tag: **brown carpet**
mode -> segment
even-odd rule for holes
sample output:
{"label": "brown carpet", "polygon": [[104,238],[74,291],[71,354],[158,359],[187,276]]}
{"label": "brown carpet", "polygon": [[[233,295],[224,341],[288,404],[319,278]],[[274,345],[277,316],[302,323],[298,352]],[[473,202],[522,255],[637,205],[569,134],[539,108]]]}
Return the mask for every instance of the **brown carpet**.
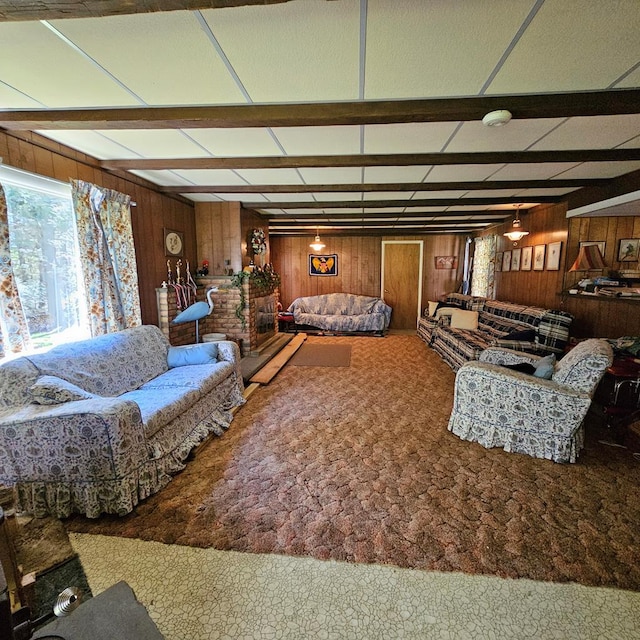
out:
{"label": "brown carpet", "polygon": [[289,361],[290,365],[298,366],[348,367],[350,365],[351,355],[351,345],[343,344],[321,344],[305,342]]}
{"label": "brown carpet", "polygon": [[447,431],[454,380],[453,372],[415,336],[391,335],[379,340],[353,337],[308,338],[311,343],[352,344],[351,367],[336,369],[286,366],[270,384],[255,391],[222,438],[213,438],[169,485],[125,518],[105,517],[93,522],[79,517],[66,522],[70,531],[106,534],[203,547],[308,556],[366,563],[391,563],[399,566],[619,587],[640,590],[640,465],[628,451],[598,444],[601,433],[591,424],[587,431],[587,446],[576,465],[562,465],[462,441]]}

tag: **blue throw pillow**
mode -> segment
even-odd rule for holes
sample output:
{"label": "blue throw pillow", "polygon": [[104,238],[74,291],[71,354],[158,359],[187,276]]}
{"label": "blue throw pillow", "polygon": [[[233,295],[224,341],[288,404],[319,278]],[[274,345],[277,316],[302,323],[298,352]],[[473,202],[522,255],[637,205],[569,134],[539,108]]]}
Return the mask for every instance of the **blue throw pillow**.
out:
{"label": "blue throw pillow", "polygon": [[171,347],[169,349],[167,360],[169,368],[191,365],[209,364],[217,362],[218,348],[216,343],[201,343],[199,344]]}
{"label": "blue throw pillow", "polygon": [[556,357],[553,353],[540,359],[536,364],[536,368],[533,375],[542,378],[547,379],[551,379],[553,373],[556,360]]}

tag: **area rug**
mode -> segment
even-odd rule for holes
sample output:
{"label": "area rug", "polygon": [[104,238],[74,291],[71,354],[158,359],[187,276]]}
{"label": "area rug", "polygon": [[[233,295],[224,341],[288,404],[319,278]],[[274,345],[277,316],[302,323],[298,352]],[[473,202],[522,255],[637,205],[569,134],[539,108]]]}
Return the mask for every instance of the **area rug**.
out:
{"label": "area rug", "polygon": [[217,549],[284,554],[443,571],[452,571],[626,588],[640,591],[640,466],[628,450],[602,445],[598,422],[587,425],[586,446],[577,464],[564,465],[464,442],[446,430],[452,404],[454,372],[416,336],[392,335],[380,340],[355,337],[309,337],[309,342],[326,341],[353,346],[350,368],[284,367],[271,383],[254,391],[221,438],[212,439],[167,487],[141,504],[127,517],[103,517],[93,521],[79,517],[65,521],[70,531],[120,536]]}
{"label": "area rug", "polygon": [[296,366],[348,367],[350,365],[351,357],[351,345],[347,344],[320,344],[305,342],[298,350],[291,359],[288,364]]}

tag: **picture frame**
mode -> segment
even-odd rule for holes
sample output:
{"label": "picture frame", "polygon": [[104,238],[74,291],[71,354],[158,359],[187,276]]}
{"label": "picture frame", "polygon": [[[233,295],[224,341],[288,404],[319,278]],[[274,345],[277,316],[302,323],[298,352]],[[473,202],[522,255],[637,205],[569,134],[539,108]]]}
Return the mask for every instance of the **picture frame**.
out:
{"label": "picture frame", "polygon": [[533,246],[522,247],[521,271],[530,271],[532,268],[532,264]]}
{"label": "picture frame", "polygon": [[640,239],[632,239],[621,239],[619,244],[618,257],[618,262],[634,262],[640,260]]}
{"label": "picture frame", "polygon": [[457,266],[457,256],[435,256],[434,260],[436,269],[455,269]]}
{"label": "picture frame", "polygon": [[184,257],[184,235],[182,232],[164,228],[164,248],[166,256],[175,257]]}
{"label": "picture frame", "polygon": [[512,250],[511,267],[511,271],[519,271],[520,269],[522,249],[520,248],[515,248]]}
{"label": "picture frame", "polygon": [[606,241],[583,241],[579,242],[579,248],[584,246],[597,245],[601,254],[601,255],[604,259],[605,253]]}
{"label": "picture frame", "polygon": [[560,260],[562,245],[562,241],[557,242],[549,243],[547,251],[546,269],[552,271],[560,269]]}
{"label": "picture frame", "polygon": [[533,271],[540,271],[544,270],[545,263],[545,259],[546,245],[542,244],[543,245],[535,245],[533,255]]}
{"label": "picture frame", "polygon": [[338,276],[338,258],[337,254],[309,254],[309,276]]}
{"label": "picture frame", "polygon": [[503,272],[509,272],[511,269],[511,261],[512,253],[509,249],[509,251],[505,251],[503,254],[502,269]]}
{"label": "picture frame", "polygon": [[501,272],[502,270],[503,254],[502,252],[497,252],[496,255],[494,268],[495,266],[495,272]]}

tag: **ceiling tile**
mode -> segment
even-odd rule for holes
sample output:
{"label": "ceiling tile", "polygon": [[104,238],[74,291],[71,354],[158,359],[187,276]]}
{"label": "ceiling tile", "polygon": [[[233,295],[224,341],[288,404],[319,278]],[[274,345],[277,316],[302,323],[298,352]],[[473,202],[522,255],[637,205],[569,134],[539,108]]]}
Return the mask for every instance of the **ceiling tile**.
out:
{"label": "ceiling tile", "polygon": [[289,2],[264,6],[245,6],[228,10],[222,9],[205,10],[201,12],[253,102],[336,100],[358,99],[359,67],[359,0],[343,0],[339,2],[327,2],[323,0],[308,0],[304,2]]}
{"label": "ceiling tile", "polygon": [[356,168],[302,168],[298,170],[304,180],[305,184],[355,184],[362,183],[362,168],[354,167]]}
{"label": "ceiling tile", "polygon": [[313,194],[316,201],[335,201],[348,200],[359,201],[363,199],[363,192],[318,192]]}
{"label": "ceiling tile", "polygon": [[429,166],[419,166],[379,166],[365,167],[364,176],[365,183],[372,183],[381,182],[385,183],[402,182],[421,182],[424,177],[430,168]]}
{"label": "ceiling tile", "polygon": [[411,123],[372,125],[364,125],[364,153],[372,154],[385,153],[428,153],[441,151],[447,141],[457,126],[457,122],[445,122],[441,123]]}
{"label": "ceiling tile", "polygon": [[430,199],[453,198],[459,198],[464,196],[468,192],[463,190],[448,190],[446,191],[424,191],[416,192],[412,198],[413,199]]}
{"label": "ceiling tile", "polygon": [[597,162],[588,162],[577,165],[563,173],[561,177],[569,179],[590,178],[602,177],[603,178],[613,178],[640,169],[640,161],[626,161],[624,162],[611,163]]}
{"label": "ceiling tile", "polygon": [[504,164],[482,164],[476,165],[470,164],[468,165],[444,165],[434,166],[430,172],[425,182],[456,181],[476,181],[489,179],[493,174],[504,166]]}
{"label": "ceiling tile", "polygon": [[369,0],[367,16],[367,37],[365,97],[370,99],[474,95],[479,92],[531,8],[531,0],[514,0],[510,2],[501,2],[499,11],[489,11],[485,2],[426,2],[422,0],[404,0],[398,3],[385,0]]}
{"label": "ceiling tile", "polygon": [[221,200],[212,194],[200,194],[188,193],[186,194],[182,194],[184,197],[197,202],[218,202]]}
{"label": "ceiling tile", "polygon": [[96,131],[70,130],[64,131],[38,131],[40,134],[98,159],[132,159],[140,157],[137,153],[115,141],[108,138]]}
{"label": "ceiling tile", "polygon": [[[271,202],[286,202],[290,201],[301,202],[314,202],[315,200],[312,193],[269,193],[265,192],[265,198]],[[244,200],[252,199],[254,194],[236,194],[236,200],[241,195]]]}
{"label": "ceiling tile", "polygon": [[57,36],[40,22],[1,22],[0,27],[0,40],[2,51],[0,58],[0,80],[49,108],[138,105],[137,101],[108,76]]}
{"label": "ceiling tile", "polygon": [[174,158],[205,157],[209,154],[178,130],[148,130],[104,130],[99,132],[107,139],[113,140],[124,148],[145,158]]}
{"label": "ceiling tile", "polygon": [[173,171],[165,170],[133,170],[132,173],[160,186],[178,186],[185,185],[185,180],[178,175],[176,175]]}
{"label": "ceiling tile", "polygon": [[210,185],[214,186],[221,185],[227,185],[231,186],[248,184],[249,183],[232,170],[214,169],[196,170],[192,168],[187,170],[174,170],[174,173],[182,177],[191,184],[202,185]]}
{"label": "ceiling tile", "polygon": [[562,173],[562,177],[568,177],[566,171],[576,165],[576,163],[542,163],[538,164],[526,163],[515,163],[506,165],[491,176],[491,180],[538,179],[547,179]]}
{"label": "ceiling tile", "polygon": [[506,190],[508,189],[495,189],[493,190],[472,190],[465,192],[464,197],[498,197],[496,198],[505,197],[511,197],[517,195],[518,190],[514,189]]}
{"label": "ceiling tile", "polygon": [[248,183],[253,185],[272,184],[303,184],[300,176],[295,169],[243,169],[236,171],[238,175],[244,178]]}
{"label": "ceiling tile", "polygon": [[317,127],[297,127],[273,128],[273,132],[277,137],[288,155],[309,155],[356,154],[360,153],[360,126],[319,126]]}
{"label": "ceiling tile", "polygon": [[51,22],[61,32],[139,96],[145,103],[153,105],[206,104],[245,102],[244,96],[191,11],[172,11],[147,13],[92,19],[60,20]]}
{"label": "ceiling tile", "polygon": [[33,109],[43,107],[40,103],[8,85],[0,81],[0,104],[2,108],[15,109]]}
{"label": "ceiling tile", "polygon": [[268,128],[220,128],[218,129],[183,129],[189,136],[204,147],[214,156],[236,157],[253,156],[281,156],[282,152],[270,134]]}
{"label": "ceiling tile", "polygon": [[[489,87],[488,93],[521,93],[605,89],[637,63],[640,57],[640,3],[635,0],[624,0],[613,3],[588,0],[546,0]],[[499,12],[486,12],[495,15]]]}

